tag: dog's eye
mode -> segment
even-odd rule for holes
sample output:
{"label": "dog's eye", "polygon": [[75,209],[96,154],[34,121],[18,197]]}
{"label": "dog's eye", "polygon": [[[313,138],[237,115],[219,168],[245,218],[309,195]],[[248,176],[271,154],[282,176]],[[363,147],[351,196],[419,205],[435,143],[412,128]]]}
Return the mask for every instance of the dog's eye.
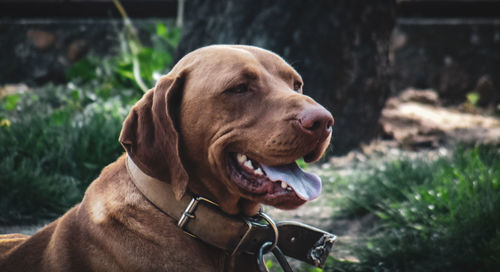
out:
{"label": "dog's eye", "polygon": [[294,84],[294,85],[293,87],[295,91],[299,91],[302,85],[303,84],[299,81],[295,81]]}
{"label": "dog's eye", "polygon": [[226,92],[239,94],[240,93],[244,93],[248,91],[248,86],[245,84],[241,84],[234,87],[227,89]]}

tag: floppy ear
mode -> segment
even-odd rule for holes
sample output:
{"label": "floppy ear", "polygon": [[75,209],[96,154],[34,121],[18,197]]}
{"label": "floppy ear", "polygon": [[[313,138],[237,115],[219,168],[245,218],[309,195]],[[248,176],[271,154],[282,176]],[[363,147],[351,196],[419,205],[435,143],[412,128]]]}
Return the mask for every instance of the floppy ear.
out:
{"label": "floppy ear", "polygon": [[179,106],[181,96],[184,83],[184,76],[175,77],[168,75],[160,79],[154,88],[148,91],[132,108],[124,122],[119,141],[126,150],[128,154],[137,166],[148,175],[163,181],[171,183],[174,194],[178,200],[182,197],[185,192],[189,178],[187,173],[182,164],[179,153],[179,138],[177,130],[174,123],[175,108]]}

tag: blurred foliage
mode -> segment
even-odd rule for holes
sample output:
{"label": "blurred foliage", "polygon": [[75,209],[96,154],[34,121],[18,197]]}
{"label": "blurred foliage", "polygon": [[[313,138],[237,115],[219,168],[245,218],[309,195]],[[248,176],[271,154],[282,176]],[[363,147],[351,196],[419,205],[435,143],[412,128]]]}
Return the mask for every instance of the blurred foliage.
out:
{"label": "blurred foliage", "polygon": [[480,94],[477,92],[470,92],[466,94],[466,100],[463,104],[463,107],[465,111],[470,113],[474,113],[478,111],[478,103],[480,100]]}
{"label": "blurred foliage", "polygon": [[3,212],[0,220],[3,224],[55,217],[80,200],[86,187],[99,173],[100,169],[123,152],[117,141],[122,122],[128,110],[128,106],[123,104],[120,99],[114,98],[100,100],[91,93],[87,94],[82,90],[71,90],[63,86],[48,85],[28,93],[18,95],[19,100],[14,109],[2,105],[0,113],[5,120],[9,120],[10,125],[0,127],[0,188],[1,193],[0,208]]}
{"label": "blurred foliage", "polygon": [[[133,58],[126,47],[126,37],[120,33],[120,50],[117,55],[101,58],[90,56],[76,63],[67,73],[69,83],[65,86],[48,85],[22,93],[5,96],[0,99],[0,189],[2,193],[0,200],[0,224],[10,224],[32,222],[56,217],[81,200],[85,190],[92,180],[98,176],[101,169],[122,154],[123,150],[118,141],[122,123],[130,108],[144,93],[138,89],[131,73]],[[172,64],[172,56],[180,37],[180,29],[170,28],[159,22],[151,33],[151,47],[141,46],[139,52],[141,75],[147,84],[153,87],[156,75],[167,73]]]}
{"label": "blurred foliage", "polygon": [[[284,270],[281,266],[281,265],[274,256],[273,257],[271,253],[268,253],[269,259],[265,262],[267,267],[270,272],[283,272]],[[298,269],[296,268],[290,263],[291,266],[294,271],[313,272],[321,272],[324,270],[322,269],[306,263],[301,263],[301,265]],[[288,256],[287,259],[289,261],[291,260]]]}
{"label": "blurred foliage", "polygon": [[406,159],[396,161],[370,171],[365,176],[347,177],[342,181],[343,186],[339,186],[340,193],[346,196],[342,210],[345,217],[359,217],[369,214],[376,216],[375,224],[352,249],[353,254],[359,259],[359,263],[331,259],[325,271],[500,271],[500,144],[496,145],[481,145],[473,148],[459,147],[452,158],[442,158],[434,162],[418,161]]}
{"label": "blurred foliage", "polygon": [[129,47],[133,46],[138,51],[137,55],[140,65],[140,77],[150,88],[154,86],[155,81],[162,75],[168,73],[173,61],[173,53],[177,46],[180,39],[180,29],[174,27],[170,28],[162,23],[157,23],[155,30],[149,30],[151,34],[150,39],[151,47],[144,46],[140,43],[129,40],[125,32],[119,33],[120,49],[118,54],[104,59],[91,55],[75,63],[67,72],[67,80],[79,86],[84,86],[88,88],[94,88],[95,94],[101,97],[106,98],[117,95],[123,98],[134,101],[142,95],[136,81],[133,70],[134,55]]}
{"label": "blurred foliage", "polygon": [[299,167],[303,169],[307,169],[308,168],[308,164],[305,162],[303,158],[301,158],[296,161],[296,162]]}
{"label": "blurred foliage", "polygon": [[469,92],[471,93],[467,93],[466,98],[467,102],[471,104],[472,105],[477,106],[477,104],[479,101],[480,97],[479,93],[475,92]]}

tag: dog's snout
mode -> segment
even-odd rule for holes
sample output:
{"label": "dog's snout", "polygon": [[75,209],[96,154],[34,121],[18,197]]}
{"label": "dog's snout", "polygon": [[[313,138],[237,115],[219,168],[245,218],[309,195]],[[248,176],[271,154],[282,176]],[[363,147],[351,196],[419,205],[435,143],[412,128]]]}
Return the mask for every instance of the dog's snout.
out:
{"label": "dog's snout", "polygon": [[334,123],[334,120],[330,112],[320,106],[305,109],[299,114],[298,119],[301,127],[305,130],[315,134],[323,134],[326,130],[326,132],[330,132],[332,127]]}

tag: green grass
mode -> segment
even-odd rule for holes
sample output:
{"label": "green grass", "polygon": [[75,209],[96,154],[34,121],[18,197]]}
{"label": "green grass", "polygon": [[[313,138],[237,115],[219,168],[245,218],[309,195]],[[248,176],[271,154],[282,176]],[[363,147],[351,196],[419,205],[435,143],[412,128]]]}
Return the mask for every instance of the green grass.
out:
{"label": "green grass", "polygon": [[138,50],[137,57],[140,64],[140,73],[143,80],[150,87],[154,86],[155,75],[165,74],[172,65],[172,55],[179,40],[180,30],[176,28],[167,28],[163,23],[159,23],[151,30],[150,47],[143,46],[137,41],[127,41],[122,32],[118,33],[121,43],[121,51],[117,55],[104,58],[88,57],[76,63],[67,73],[68,85],[49,85],[32,89],[25,93],[8,95],[0,99],[0,224],[34,223],[42,219],[53,219],[81,200],[84,192],[88,186],[99,174],[102,168],[114,160],[124,152],[118,141],[122,123],[130,108],[144,93],[137,87],[132,71],[134,57],[127,46],[134,45]]}
{"label": "green grass", "polygon": [[483,145],[471,148],[461,147],[456,150],[452,158],[442,158],[432,162],[405,159],[392,162],[371,170],[367,174],[345,177],[338,189],[347,197],[341,202],[343,216],[352,218],[370,214],[376,215],[375,226],[366,232],[351,249],[354,255],[359,259],[359,263],[342,262],[331,259],[325,271],[500,271],[500,145]]}
{"label": "green grass", "polygon": [[129,108],[116,98],[105,101],[82,101],[81,97],[76,96],[63,87],[50,85],[23,95],[19,95],[20,99],[14,110],[5,110],[0,105],[0,113],[3,119],[10,121],[0,127],[0,190],[2,194],[0,200],[1,224],[24,222],[32,222],[42,219],[55,217],[79,201],[89,183],[99,174],[100,169],[122,153],[123,151],[117,140],[123,120]]}

